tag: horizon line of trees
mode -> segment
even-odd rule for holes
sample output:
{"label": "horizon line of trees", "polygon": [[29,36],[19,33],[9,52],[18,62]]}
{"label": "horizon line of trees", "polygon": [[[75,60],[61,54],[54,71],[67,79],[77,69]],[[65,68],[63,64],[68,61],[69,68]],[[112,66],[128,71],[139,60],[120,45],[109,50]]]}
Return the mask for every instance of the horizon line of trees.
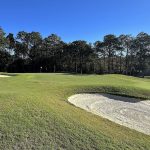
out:
{"label": "horizon line of trees", "polygon": [[85,73],[90,74],[94,73],[98,74],[115,73],[130,75],[136,75],[140,73],[144,73],[145,71],[150,69],[150,35],[146,33],[142,32],[135,37],[128,35],[121,34],[123,35],[118,36],[111,34],[106,35],[102,41],[97,41],[94,43],[89,43],[83,40],[79,40],[68,43],[62,41],[60,37],[55,34],[52,34],[45,38],[43,38],[39,32],[30,32],[30,33],[23,31],[18,32],[16,36],[11,33],[10,32],[7,36],[4,31],[0,26],[0,73],[5,71],[14,73],[16,72],[20,73],[31,72],[60,72],[81,73],[81,74]]}

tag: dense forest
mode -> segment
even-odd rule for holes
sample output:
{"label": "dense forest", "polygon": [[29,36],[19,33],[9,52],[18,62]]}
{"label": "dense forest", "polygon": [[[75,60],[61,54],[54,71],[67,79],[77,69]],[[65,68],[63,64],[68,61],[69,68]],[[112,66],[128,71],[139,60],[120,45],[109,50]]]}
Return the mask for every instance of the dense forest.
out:
{"label": "dense forest", "polygon": [[68,43],[62,41],[60,37],[54,34],[52,34],[47,37],[43,38],[39,32],[33,32],[29,33],[24,31],[18,32],[16,36],[11,33],[10,32],[7,36],[4,31],[1,27],[0,30],[0,72],[22,72],[20,73],[28,72],[58,72],[83,73],[91,74],[94,73],[98,74],[115,73],[130,75],[147,74],[150,68],[150,35],[146,33],[142,32],[135,37],[128,35],[124,35],[116,36],[111,34],[104,36],[103,41],[97,41],[94,43],[89,43],[83,40],[79,40]]}

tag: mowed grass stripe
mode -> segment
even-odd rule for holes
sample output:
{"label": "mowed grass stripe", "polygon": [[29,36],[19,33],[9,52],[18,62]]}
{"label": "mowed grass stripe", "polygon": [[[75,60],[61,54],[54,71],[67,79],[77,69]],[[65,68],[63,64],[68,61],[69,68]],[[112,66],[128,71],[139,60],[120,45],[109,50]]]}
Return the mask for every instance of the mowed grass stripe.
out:
{"label": "mowed grass stripe", "polygon": [[148,136],[118,125],[107,120],[70,105],[67,101],[67,98],[73,94],[85,92],[100,92],[116,94],[134,97],[139,97],[145,99],[150,99],[150,80],[124,76],[120,75],[82,75],[84,76],[67,74],[19,74],[10,78],[0,78],[0,149],[53,149],[56,147],[59,149],[66,149],[70,150],[75,149],[122,149],[139,149],[148,150],[150,146],[150,137]]}

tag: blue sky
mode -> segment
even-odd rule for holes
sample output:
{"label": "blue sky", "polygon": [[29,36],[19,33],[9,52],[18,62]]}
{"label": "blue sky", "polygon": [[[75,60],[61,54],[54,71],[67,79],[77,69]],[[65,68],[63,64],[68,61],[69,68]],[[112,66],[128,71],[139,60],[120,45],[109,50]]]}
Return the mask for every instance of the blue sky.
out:
{"label": "blue sky", "polygon": [[80,39],[90,41],[88,42],[93,42],[97,40],[101,40],[103,36],[110,33],[118,35],[123,33],[135,35],[139,32],[143,31],[149,33],[150,33],[150,0],[0,0],[0,26],[4,29],[6,33],[12,32],[16,34],[19,31],[24,30],[28,32],[33,31],[37,31],[41,32],[44,37],[53,33],[57,34],[66,42]]}

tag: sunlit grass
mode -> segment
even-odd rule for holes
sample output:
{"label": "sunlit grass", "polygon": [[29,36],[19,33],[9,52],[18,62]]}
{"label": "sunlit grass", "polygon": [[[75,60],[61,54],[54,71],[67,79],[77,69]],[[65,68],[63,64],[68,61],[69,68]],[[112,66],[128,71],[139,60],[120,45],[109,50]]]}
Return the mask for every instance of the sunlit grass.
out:
{"label": "sunlit grass", "polygon": [[56,149],[54,148],[71,150],[74,149],[86,149],[84,150],[93,149],[133,149],[148,150],[150,146],[150,136],[148,136],[130,129],[121,126],[102,118],[70,105],[67,101],[68,97],[73,94],[83,92],[99,92],[117,94],[126,96],[137,97],[144,99],[150,99],[150,79],[144,79],[119,75],[82,75],[84,76],[67,74],[19,74],[10,78],[0,78],[0,149]]}

